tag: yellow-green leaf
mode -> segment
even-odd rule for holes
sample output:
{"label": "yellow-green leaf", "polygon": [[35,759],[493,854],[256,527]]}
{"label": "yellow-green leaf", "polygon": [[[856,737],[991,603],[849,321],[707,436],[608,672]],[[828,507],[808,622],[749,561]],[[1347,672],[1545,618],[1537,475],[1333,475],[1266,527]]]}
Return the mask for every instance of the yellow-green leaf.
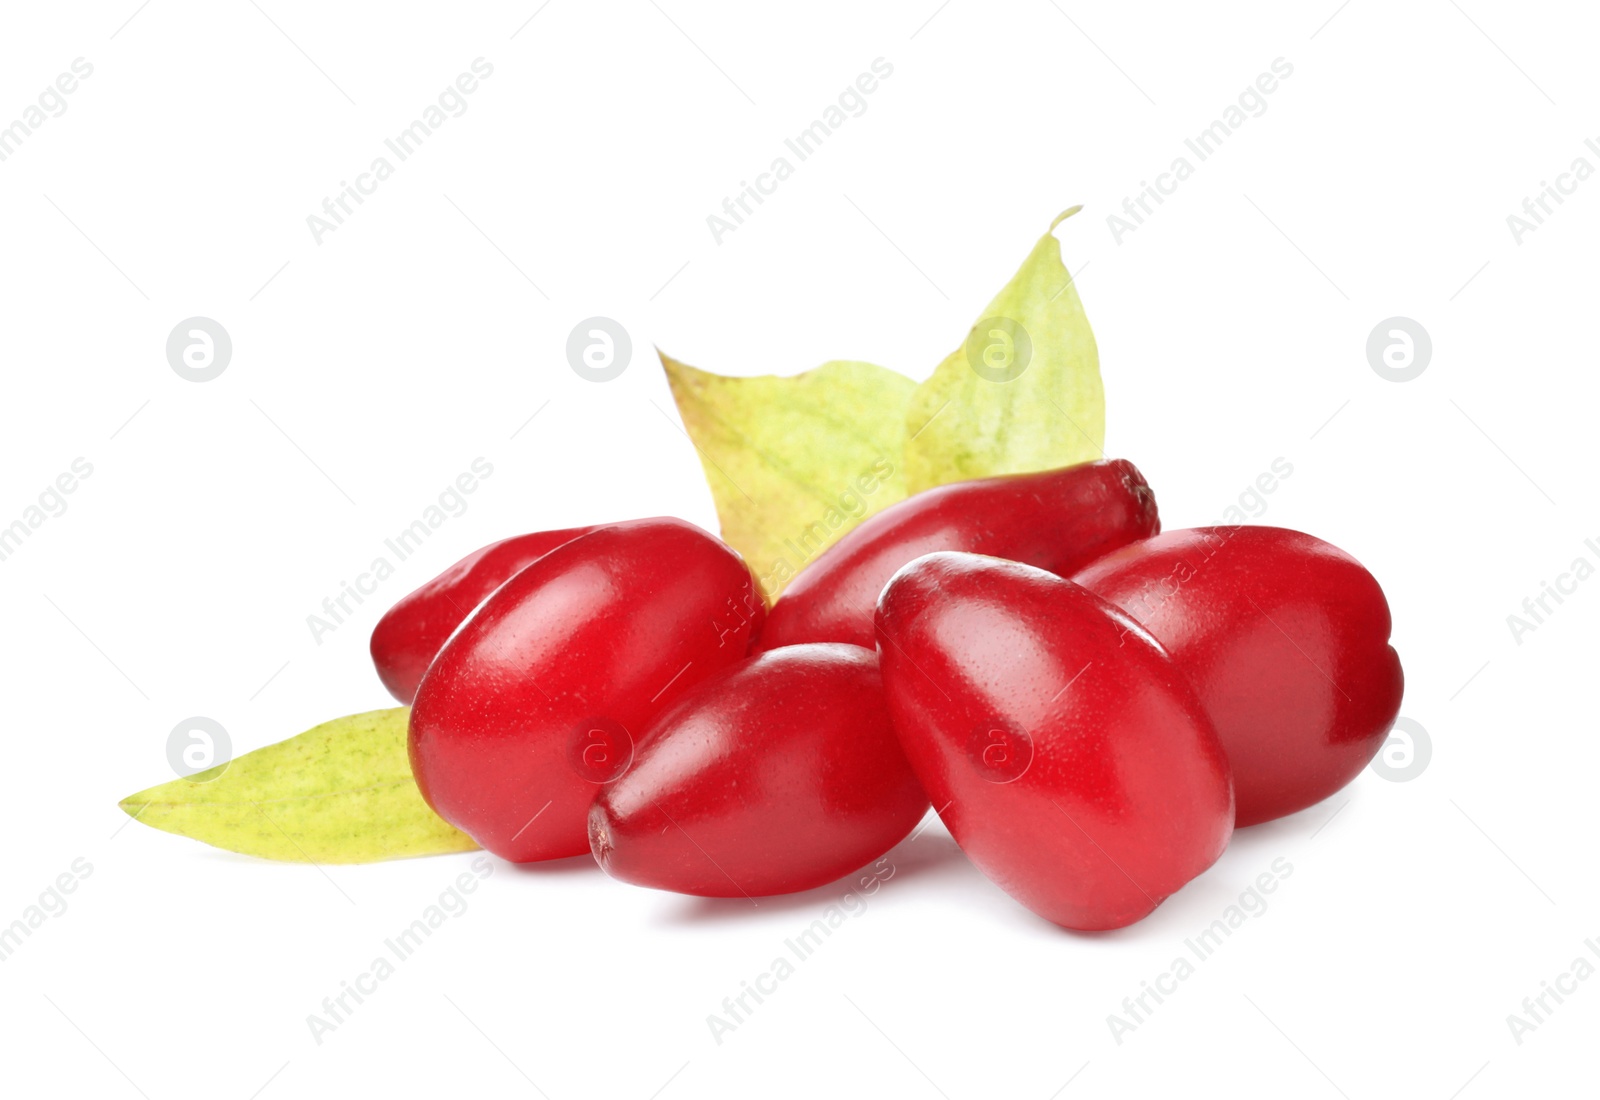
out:
{"label": "yellow-green leaf", "polygon": [[906,416],[905,476],[909,492],[916,493],[947,482],[1060,467],[1103,457],[1104,400],[1095,341],[1072,278],[1063,263],[1054,228],[1081,208],[1076,206],[1057,217],[1016,274],[987,307],[962,347],[949,355],[913,395]]}
{"label": "yellow-green leaf", "polygon": [[864,362],[834,361],[795,376],[726,377],[693,368],[661,356],[683,423],[699,454],[717,508],[723,539],[745,556],[770,601],[798,571],[861,520],[906,497],[901,468],[906,404],[916,384],[898,373]]}
{"label": "yellow-green leaf", "polygon": [[475,842],[437,817],[421,796],[411,774],[406,743],[409,708],[402,707],[344,716],[191,777],[148,788],[121,801],[120,807],[141,823],[229,850],[270,859],[322,863],[355,863],[476,849]]}

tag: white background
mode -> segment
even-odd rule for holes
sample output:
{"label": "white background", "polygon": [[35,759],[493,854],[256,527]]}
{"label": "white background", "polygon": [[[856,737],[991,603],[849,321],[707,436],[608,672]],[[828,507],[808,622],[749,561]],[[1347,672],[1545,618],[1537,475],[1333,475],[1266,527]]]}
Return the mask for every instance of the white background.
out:
{"label": "white background", "polygon": [[[374,5],[122,2],[7,6],[0,29],[0,122],[16,117],[79,56],[95,71],[0,168],[1,522],[10,523],[79,456],[94,472],[0,569],[7,756],[0,924],[11,922],[80,856],[93,872],[0,969],[0,1077],[17,1093],[168,1097],[396,1095],[1073,1097],[1151,1095],[1496,1097],[1591,1092],[1600,979],[1586,982],[1518,1045],[1506,1022],[1600,937],[1595,861],[1597,581],[1586,581],[1518,645],[1505,621],[1600,536],[1593,492],[1597,179],[1518,243],[1505,219],[1600,137],[1594,17],[1575,4],[1416,3],[1135,5],[1039,0],[745,5],[643,0]],[[1312,531],[1355,553],[1385,584],[1408,681],[1403,713],[1431,734],[1432,763],[1410,783],[1365,774],[1329,803],[1239,835],[1221,862],[1135,928],[1077,936],[1038,921],[969,868],[938,824],[890,854],[897,875],[719,1046],[706,1023],[847,885],[760,903],[698,901],[620,886],[580,861],[495,871],[455,918],[319,1046],[305,1022],[472,863],[473,855],[322,869],[239,858],[124,821],[117,799],[168,777],[167,733],[191,714],[216,718],[242,753],[336,715],[387,705],[365,650],[381,608],[469,549],[514,532],[654,514],[716,520],[650,347],[723,373],[793,373],[832,358],[866,358],[923,378],[966,332],[1054,215],[1082,201],[1060,236],[1100,343],[1112,454],[1135,459],[1157,489],[1167,528],[1213,522],[1279,456],[1294,466],[1259,520]],[[316,645],[305,621],[480,455],[495,473],[361,612]],[[736,232],[715,243],[705,219],[881,56],[893,77]],[[467,104],[320,245],[305,221],[480,56],[495,67]],[[1118,242],[1105,221],[1281,56],[1294,74],[1144,225]],[[1216,955],[1119,1045],[1106,1022],[1279,857],[1294,873]],[[636,359],[616,382],[585,382],[565,362],[568,331],[596,313],[627,325]],[[182,381],[165,361],[167,333],[200,314],[232,333],[233,362],[215,382]],[[1414,382],[1380,379],[1364,353],[1369,331],[1399,314],[1428,328],[1434,359]]]}

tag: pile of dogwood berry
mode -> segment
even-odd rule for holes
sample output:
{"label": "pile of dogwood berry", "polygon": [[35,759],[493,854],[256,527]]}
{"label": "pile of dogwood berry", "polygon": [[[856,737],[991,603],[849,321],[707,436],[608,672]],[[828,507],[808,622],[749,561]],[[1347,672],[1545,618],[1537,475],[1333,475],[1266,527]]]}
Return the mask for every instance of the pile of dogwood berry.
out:
{"label": "pile of dogwood berry", "polygon": [[971,862],[1031,911],[1068,929],[1112,929],[1137,921],[1219,858],[1234,830],[1307,808],[1351,781],[1377,753],[1398,713],[1403,682],[1385,598],[1373,576],[1348,554],[1308,534],[1254,525],[1161,532],[1154,494],[1132,464],[1118,460],[940,486],[876,513],[815,559],[769,609],[747,564],[723,542],[689,523],[666,517],[523,535],[481,549],[397,603],[373,631],[371,652],[387,688],[411,709],[408,743],[415,780],[433,810],[495,854],[518,863],[591,854],[608,874],[627,882],[694,895],[748,897],[807,890],[857,872],[907,837],[932,804]]}

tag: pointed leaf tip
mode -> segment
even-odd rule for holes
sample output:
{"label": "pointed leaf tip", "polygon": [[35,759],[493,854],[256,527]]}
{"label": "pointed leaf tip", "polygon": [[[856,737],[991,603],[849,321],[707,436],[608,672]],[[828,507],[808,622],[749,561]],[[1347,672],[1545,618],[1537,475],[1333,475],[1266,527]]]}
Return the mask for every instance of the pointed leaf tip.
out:
{"label": "pointed leaf tip", "polygon": [[228,850],[275,860],[324,863],[354,863],[475,849],[476,843],[438,817],[421,797],[410,771],[406,742],[409,708],[399,707],[338,718],[189,778],[181,778],[126,796],[118,807],[143,824]]}
{"label": "pointed leaf tip", "polygon": [[1095,340],[1072,277],[1064,263],[1054,228],[1082,208],[1075,205],[1056,219],[1009,282],[987,306],[962,347],[951,353],[916,391],[907,413],[906,475],[908,492],[916,493],[947,482],[1060,467],[1103,457],[1104,399]]}

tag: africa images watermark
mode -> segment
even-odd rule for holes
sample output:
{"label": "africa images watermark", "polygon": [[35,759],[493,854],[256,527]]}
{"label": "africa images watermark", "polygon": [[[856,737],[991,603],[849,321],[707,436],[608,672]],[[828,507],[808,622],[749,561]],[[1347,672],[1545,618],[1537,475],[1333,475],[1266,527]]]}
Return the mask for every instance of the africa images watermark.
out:
{"label": "africa images watermark", "polygon": [[1242,525],[1248,520],[1259,520],[1268,509],[1269,503],[1265,498],[1277,491],[1281,483],[1293,475],[1294,467],[1287,458],[1280,456],[1272,460],[1267,470],[1263,471],[1238,494],[1235,503],[1229,505],[1221,514],[1220,521],[1222,525]]}
{"label": "africa images watermark", "polygon": [[465,114],[469,105],[466,97],[478,90],[480,82],[494,74],[494,66],[482,56],[471,61],[470,72],[463,72],[430,103],[412,123],[397,134],[384,140],[385,149],[395,156],[394,162],[385,153],[374,157],[367,171],[357,174],[354,184],[341,179],[340,190],[323,201],[321,214],[308,214],[306,221],[315,242],[320,245],[326,235],[341,227],[354,212],[353,204],[359,206],[393,175],[396,163],[409,159],[426,140],[444,126],[448,119]]}
{"label": "africa images watermark", "polygon": [[[757,207],[777,191],[779,185],[793,175],[796,163],[806,161],[851,118],[861,117],[868,109],[867,97],[879,89],[881,81],[890,79],[895,67],[882,56],[871,61],[870,72],[862,72],[840,92],[835,101],[824,108],[819,117],[797,134],[784,140],[786,152],[775,157],[766,171],[757,174],[754,183],[742,179],[734,196],[724,198],[720,213],[712,213],[705,218],[715,243],[720,246],[725,236],[735,231],[754,211],[753,202]],[[794,154],[792,162],[787,154]]]}
{"label": "africa images watermark", "polygon": [[1281,856],[1273,860],[1269,871],[1259,874],[1252,884],[1224,909],[1222,915],[1199,933],[1182,941],[1186,952],[1175,957],[1168,967],[1152,980],[1141,980],[1141,991],[1123,999],[1120,1013],[1109,1013],[1105,1019],[1116,1045],[1122,1045],[1125,1036],[1147,1022],[1159,1006],[1197,972],[1198,964],[1211,960],[1223,944],[1252,918],[1264,914],[1268,908],[1266,896],[1275,892],[1281,883],[1292,875],[1294,868],[1287,858]]}
{"label": "africa images watermark", "polygon": [[341,579],[338,593],[322,600],[321,612],[308,615],[306,621],[314,641],[319,645],[355,612],[367,597],[376,593],[378,586],[397,571],[396,566],[409,558],[440,528],[449,520],[463,515],[468,509],[467,496],[475,492],[494,472],[494,467],[486,458],[473,458],[468,470],[457,476],[417,518],[394,535],[384,540],[384,548],[389,553],[376,556],[365,571],[357,574],[353,583]]}
{"label": "africa images watermark", "polygon": [[748,635],[739,634],[741,630],[750,624],[757,614],[765,613],[765,604],[759,589],[752,589],[740,597],[728,597],[721,613],[713,618],[712,626],[717,634],[719,649],[733,640],[740,645],[739,639],[748,639]]}
{"label": "africa images watermark", "polygon": [[87,80],[95,71],[93,65],[81,56],[71,61],[70,72],[63,72],[38,95],[36,102],[25,107],[11,123],[0,128],[0,163],[14,156],[23,143],[51,119],[61,117],[68,109],[67,97],[77,91],[82,80]]}
{"label": "africa images watermark", "polygon": [[1154,184],[1141,179],[1139,191],[1123,200],[1121,212],[1108,215],[1107,223],[1116,244],[1121,244],[1125,236],[1142,226],[1161,204],[1195,173],[1195,163],[1206,161],[1250,119],[1265,115],[1269,105],[1266,97],[1277,91],[1282,80],[1286,80],[1295,72],[1294,65],[1282,56],[1271,61],[1269,72],[1260,73],[1214,121],[1193,138],[1185,138],[1184,147],[1197,158],[1193,163],[1186,154],[1181,154],[1173,160],[1166,171],[1157,175]]}
{"label": "africa images watermark", "polygon": [[0,930],[0,962],[8,961],[28,938],[51,918],[63,915],[68,909],[67,895],[74,893],[82,881],[90,877],[94,868],[85,857],[78,857],[72,861],[68,871],[62,872],[38,896],[37,901],[26,906],[19,917]]}
{"label": "africa images watermark", "polygon": [[435,901],[427,905],[418,917],[397,934],[384,940],[385,953],[375,957],[368,968],[357,974],[353,980],[341,980],[341,991],[323,999],[320,1013],[309,1013],[306,1022],[312,1038],[319,1047],[324,1041],[324,1037],[348,1021],[355,1009],[397,973],[398,965],[411,959],[424,942],[453,918],[458,918],[468,910],[467,895],[475,893],[481,881],[493,875],[494,865],[488,856],[479,854],[470,864],[471,872],[460,872]]}
{"label": "africa images watermark", "polygon": [[1572,561],[1568,569],[1556,575],[1554,584],[1540,579],[1538,594],[1523,599],[1520,614],[1515,613],[1508,615],[1506,621],[1512,637],[1519,647],[1523,644],[1524,636],[1537,630],[1565,602],[1565,598],[1576,594],[1579,584],[1593,576],[1597,570],[1595,562],[1600,560],[1600,542],[1591,537],[1585,540],[1584,547],[1593,558],[1581,554]]}
{"label": "africa images watermark", "polygon": [[797,964],[807,961],[840,928],[866,911],[866,898],[878,892],[897,872],[886,855],[861,872],[857,880],[858,890],[847,891],[837,902],[828,904],[821,915],[795,936],[783,940],[785,953],[775,957],[768,967],[752,979],[741,981],[741,991],[723,999],[720,1013],[709,1013],[705,1021],[717,1046],[722,1045],[725,1036],[746,1023],[766,998],[777,993],[781,985],[797,973]]}
{"label": "africa images watermark", "polygon": [[[1511,1035],[1517,1046],[1523,1045],[1526,1035],[1538,1029],[1564,1003],[1566,998],[1578,992],[1581,982],[1585,982],[1596,973],[1596,963],[1580,954],[1552,981],[1541,980],[1541,992],[1524,998],[1521,1004],[1521,1013],[1509,1013],[1506,1021]],[[1584,946],[1595,959],[1600,959],[1600,941],[1591,938],[1584,941]]]}
{"label": "africa images watermark", "polygon": [[[1222,541],[1205,543],[1203,557],[1184,557],[1176,562],[1166,577],[1160,583],[1146,587],[1127,609],[1133,620],[1143,621],[1179,594],[1183,587],[1197,575],[1202,567],[1220,552],[1248,521],[1259,521],[1271,505],[1266,497],[1276,492],[1284,481],[1293,475],[1294,467],[1286,458],[1279,456],[1239,493],[1235,501],[1222,511],[1220,524],[1211,527]],[[1124,640],[1134,627],[1127,624],[1122,633]]]}
{"label": "africa images watermark", "polygon": [[779,555],[761,575],[763,589],[770,591],[794,578],[802,568],[829,546],[834,533],[846,526],[847,520],[861,518],[868,510],[867,500],[895,475],[896,467],[887,456],[880,456],[844,489],[815,521],[805,525],[790,538],[784,539],[783,546],[795,559]]}
{"label": "africa images watermark", "polygon": [[23,509],[19,518],[0,528],[0,563],[10,559],[27,539],[49,519],[60,517],[69,509],[66,496],[75,492],[82,481],[88,479],[94,473],[94,467],[86,458],[79,457],[72,460],[69,466],[38,494],[36,501]]}
{"label": "africa images watermark", "polygon": [[[1547,219],[1584,183],[1594,176],[1596,168],[1587,156],[1579,155],[1570,164],[1567,171],[1557,174],[1554,182],[1540,180],[1540,189],[1534,196],[1524,197],[1521,212],[1507,215],[1506,222],[1516,244],[1520,246],[1526,237],[1544,225]],[[1585,140],[1585,149],[1600,159],[1600,140],[1589,138]]]}

